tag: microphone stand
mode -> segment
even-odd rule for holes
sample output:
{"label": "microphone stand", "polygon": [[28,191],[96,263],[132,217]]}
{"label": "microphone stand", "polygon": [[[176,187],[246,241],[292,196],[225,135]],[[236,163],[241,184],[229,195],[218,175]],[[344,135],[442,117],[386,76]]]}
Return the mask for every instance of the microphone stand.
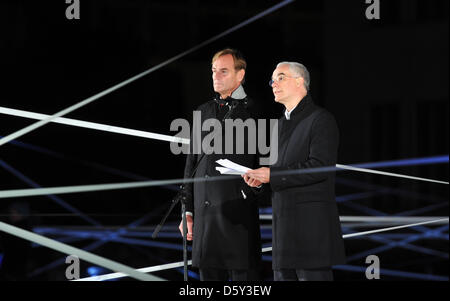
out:
{"label": "microphone stand", "polygon": [[[188,281],[187,268],[187,237],[186,239],[187,231],[186,206],[187,198],[185,190],[185,184],[180,185],[180,190],[174,198],[172,199],[170,207],[161,221],[157,226],[151,237],[155,239],[162,228],[167,218],[171,213],[174,207],[181,201],[182,211],[183,249],[184,273],[184,281]],[[233,100],[231,105],[228,111],[222,119],[221,124],[228,118],[230,117],[232,113],[239,103],[239,100]],[[205,157],[205,153],[202,152],[193,169],[189,177],[189,180],[193,178],[200,164]],[[214,141],[215,135],[212,140]]]}

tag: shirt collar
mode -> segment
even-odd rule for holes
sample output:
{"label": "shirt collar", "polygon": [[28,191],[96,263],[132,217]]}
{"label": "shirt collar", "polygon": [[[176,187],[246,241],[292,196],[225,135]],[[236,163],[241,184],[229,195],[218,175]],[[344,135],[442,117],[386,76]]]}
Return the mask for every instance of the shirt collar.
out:
{"label": "shirt collar", "polygon": [[285,114],[286,120],[290,120],[290,116],[291,114],[298,105],[298,103],[296,106],[289,111],[287,109],[285,110]]}

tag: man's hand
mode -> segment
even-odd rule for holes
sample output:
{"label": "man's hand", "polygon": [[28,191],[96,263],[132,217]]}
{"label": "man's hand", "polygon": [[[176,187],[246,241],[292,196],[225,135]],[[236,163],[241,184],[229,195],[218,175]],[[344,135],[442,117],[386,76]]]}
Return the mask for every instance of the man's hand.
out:
{"label": "man's hand", "polygon": [[[193,217],[189,215],[186,215],[187,227],[187,239],[188,241],[192,241],[193,239]],[[183,221],[181,221],[179,227],[180,232],[183,237]]]}
{"label": "man's hand", "polygon": [[247,184],[252,187],[256,187],[262,184],[263,183],[269,183],[270,181],[270,168],[264,167],[259,168],[254,170],[250,170],[242,176]]}
{"label": "man's hand", "polygon": [[258,187],[263,184],[259,181],[255,179],[251,178],[246,174],[244,174],[243,176],[242,174],[243,180],[244,178],[245,183],[251,187]]}

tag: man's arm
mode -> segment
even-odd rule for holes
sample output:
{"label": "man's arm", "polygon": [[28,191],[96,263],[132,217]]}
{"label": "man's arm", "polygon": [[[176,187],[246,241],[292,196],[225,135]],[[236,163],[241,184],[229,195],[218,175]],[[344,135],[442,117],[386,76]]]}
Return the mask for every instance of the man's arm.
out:
{"label": "man's arm", "polygon": [[[185,179],[190,179],[197,160],[196,155],[192,153],[192,146],[190,152],[187,156],[185,165],[184,176]],[[194,208],[193,203],[193,183],[185,183],[184,186],[184,193],[186,197],[186,211],[193,212]],[[191,138],[191,142],[192,144],[192,140]]]}
{"label": "man's arm", "polygon": [[[187,229],[188,231],[187,236],[187,240],[193,240],[193,214],[194,210],[193,193],[193,182],[189,183],[183,183],[184,195],[186,198],[186,211]],[[189,179],[193,176],[193,172],[195,167],[197,163],[197,156],[199,155],[194,154],[193,147],[194,143],[194,139],[193,134],[196,129],[192,129],[191,133],[189,149],[189,153],[186,158],[184,173],[184,178]],[[182,220],[179,226],[180,233],[183,235]]]}
{"label": "man's arm", "polygon": [[325,181],[329,176],[330,172],[322,172],[282,175],[276,175],[276,173],[288,170],[295,170],[322,167],[334,167],[336,164],[339,139],[339,131],[334,117],[328,111],[322,111],[313,122],[311,133],[310,152],[306,161],[302,162],[297,162],[288,166],[274,167],[270,168],[270,181],[272,190],[277,191],[292,187],[306,186]]}
{"label": "man's arm", "polygon": [[[193,199],[193,183],[184,183],[184,195],[186,198],[186,212],[187,230],[187,234],[186,239],[190,241],[193,239],[193,214],[194,210]],[[184,173],[184,178],[188,180],[191,176],[195,166],[197,159],[195,154],[193,154],[191,144],[192,146],[192,136],[191,138],[190,153],[187,155]],[[179,228],[181,235],[183,235],[183,224],[181,220]]]}

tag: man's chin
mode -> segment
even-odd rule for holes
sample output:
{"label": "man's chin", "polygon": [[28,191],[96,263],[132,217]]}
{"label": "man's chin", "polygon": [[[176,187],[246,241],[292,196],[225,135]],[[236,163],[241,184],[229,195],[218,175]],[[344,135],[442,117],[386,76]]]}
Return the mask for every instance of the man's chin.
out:
{"label": "man's chin", "polygon": [[279,96],[275,96],[274,98],[275,102],[277,102],[283,104],[284,104],[284,100],[285,98]]}

